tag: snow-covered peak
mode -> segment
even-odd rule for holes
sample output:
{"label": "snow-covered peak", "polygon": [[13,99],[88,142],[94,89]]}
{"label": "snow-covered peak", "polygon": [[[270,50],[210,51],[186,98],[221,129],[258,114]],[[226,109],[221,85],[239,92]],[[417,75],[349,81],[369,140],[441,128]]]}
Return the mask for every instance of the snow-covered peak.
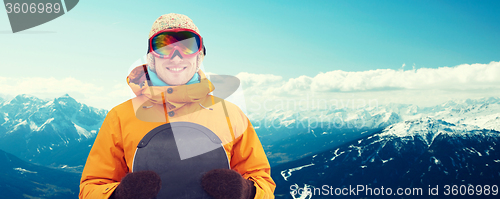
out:
{"label": "snow-covered peak", "polygon": [[492,129],[500,131],[500,98],[495,98],[491,97],[489,98],[482,98],[478,100],[470,100],[468,101],[464,100],[460,102],[456,103],[456,105],[447,107],[445,109],[435,113],[434,118],[443,120],[452,123],[465,124],[473,126],[476,126],[487,129]]}
{"label": "snow-covered peak", "polygon": [[374,107],[367,107],[360,109],[347,106],[342,108],[328,109],[294,110],[282,110],[272,109],[265,111],[250,113],[248,115],[251,121],[259,121],[254,125],[259,127],[259,124],[273,124],[274,121],[277,124],[288,124],[305,120],[341,121],[347,122],[356,120],[359,123],[364,123],[366,128],[375,128],[384,127],[402,121],[413,120],[425,117],[431,117],[454,123],[460,120],[465,120],[461,123],[471,124],[475,123],[471,119],[485,117],[477,125],[482,125],[487,124],[489,128],[493,129],[500,130],[500,121],[494,119],[500,115],[493,115],[500,113],[500,97],[483,98],[460,100],[451,100],[439,105],[427,107],[420,107],[416,105],[391,103]]}
{"label": "snow-covered peak", "polygon": [[[86,150],[88,143],[93,141],[107,113],[105,110],[94,108],[78,102],[67,94],[53,100],[44,100],[28,95],[19,95],[7,103],[0,104],[0,148],[26,160],[37,162],[46,162],[51,165],[56,159],[46,158],[51,154],[57,154],[70,153],[65,150],[76,146],[75,152],[79,154],[82,149]],[[67,161],[59,159],[58,161]]]}
{"label": "snow-covered peak", "polygon": [[484,98],[471,99],[451,100],[448,101],[438,106],[445,108],[462,108],[466,107],[471,106],[486,104],[500,104],[500,97],[482,97]]}
{"label": "snow-covered peak", "polygon": [[44,101],[34,96],[25,94],[20,94],[22,95],[18,95],[12,99],[7,102],[7,104],[15,104],[13,105],[19,104],[28,105],[33,104],[37,104]]}
{"label": "snow-covered peak", "polygon": [[[0,138],[6,133],[11,133],[21,129],[24,131],[29,130],[30,132],[24,132],[20,134],[26,134],[26,139],[33,135],[32,132],[43,132],[53,134],[60,134],[61,140],[66,140],[66,137],[76,137],[76,139],[87,139],[96,136],[93,132],[97,132],[107,112],[107,111],[87,106],[78,102],[67,94],[50,101],[46,101],[30,95],[19,95],[15,97],[7,103],[0,104],[0,113],[2,113],[0,121]],[[26,124],[26,128],[22,127]],[[73,131],[75,135],[71,135]],[[2,129],[6,130],[4,133]]]}
{"label": "snow-covered peak", "polygon": [[431,117],[424,117],[415,120],[402,122],[391,125],[385,128],[380,134],[374,135],[368,138],[369,139],[374,136],[385,137],[397,137],[410,139],[412,140],[418,138],[423,140],[429,147],[433,142],[436,137],[442,134],[445,134],[449,136],[464,136],[473,132],[482,130],[484,129],[474,125],[458,124],[450,123],[440,119],[435,119]]}
{"label": "snow-covered peak", "polygon": [[67,94],[66,94],[62,96],[54,99],[54,103],[59,104],[65,106],[79,106],[80,104],[75,99],[71,97]]}

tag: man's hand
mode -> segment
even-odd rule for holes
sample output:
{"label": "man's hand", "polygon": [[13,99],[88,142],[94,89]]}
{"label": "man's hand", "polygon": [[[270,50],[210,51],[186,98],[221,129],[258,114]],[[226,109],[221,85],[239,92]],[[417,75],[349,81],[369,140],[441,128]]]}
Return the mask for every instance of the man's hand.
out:
{"label": "man's hand", "polygon": [[256,193],[256,189],[254,185],[254,182],[243,178],[239,173],[233,170],[229,169],[215,169],[206,173],[202,178],[202,185],[204,190],[210,195],[216,199],[253,199]]}
{"label": "man's hand", "polygon": [[140,171],[136,172],[129,173],[122,179],[120,183],[114,191],[110,199],[152,199],[156,197],[161,187],[161,178],[156,172],[152,171]]}

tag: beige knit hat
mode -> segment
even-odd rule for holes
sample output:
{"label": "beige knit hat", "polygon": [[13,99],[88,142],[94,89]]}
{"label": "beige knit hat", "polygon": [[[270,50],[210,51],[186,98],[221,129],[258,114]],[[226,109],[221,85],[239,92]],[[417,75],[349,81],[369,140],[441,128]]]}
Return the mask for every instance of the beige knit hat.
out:
{"label": "beige knit hat", "polygon": [[[189,29],[194,31],[199,34],[200,34],[198,29],[191,19],[185,15],[173,13],[163,15],[156,19],[152,26],[150,33],[148,38],[151,38],[155,34],[160,31],[168,29],[180,28]],[[150,53],[148,53],[148,66],[150,70],[155,71],[155,67],[154,56]],[[204,58],[204,54],[202,50],[198,56],[197,65],[199,69],[199,67]]]}

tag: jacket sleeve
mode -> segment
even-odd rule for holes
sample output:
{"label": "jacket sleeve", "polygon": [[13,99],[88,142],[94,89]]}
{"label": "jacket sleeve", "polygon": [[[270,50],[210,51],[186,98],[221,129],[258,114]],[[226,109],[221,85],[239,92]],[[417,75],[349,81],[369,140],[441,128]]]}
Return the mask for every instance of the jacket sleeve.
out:
{"label": "jacket sleeve", "polygon": [[88,157],[81,177],[79,198],[82,199],[86,198],[91,199],[96,199],[109,198],[119,183],[120,180],[129,172],[125,161],[119,119],[115,110],[113,108],[107,115],[96,138]]}
{"label": "jacket sleeve", "polygon": [[256,187],[256,194],[255,199],[274,199],[274,192],[276,185],[270,175],[270,165],[259,139],[250,121],[245,117],[248,123],[247,128],[243,134],[236,139],[233,145],[231,161],[231,168],[243,175],[244,178],[253,181]]}

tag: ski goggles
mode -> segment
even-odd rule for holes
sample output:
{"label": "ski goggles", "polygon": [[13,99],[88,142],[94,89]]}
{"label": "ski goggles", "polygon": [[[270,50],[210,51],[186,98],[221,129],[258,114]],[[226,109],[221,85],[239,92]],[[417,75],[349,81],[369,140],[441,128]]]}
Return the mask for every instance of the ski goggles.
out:
{"label": "ski goggles", "polygon": [[149,40],[149,46],[148,53],[151,53],[155,56],[161,58],[171,58],[174,54],[175,51],[177,51],[181,54],[181,58],[185,57],[189,58],[195,56],[203,49],[205,55],[206,52],[202,41],[202,37],[197,33],[189,29],[167,29],[159,32],[152,36]]}

